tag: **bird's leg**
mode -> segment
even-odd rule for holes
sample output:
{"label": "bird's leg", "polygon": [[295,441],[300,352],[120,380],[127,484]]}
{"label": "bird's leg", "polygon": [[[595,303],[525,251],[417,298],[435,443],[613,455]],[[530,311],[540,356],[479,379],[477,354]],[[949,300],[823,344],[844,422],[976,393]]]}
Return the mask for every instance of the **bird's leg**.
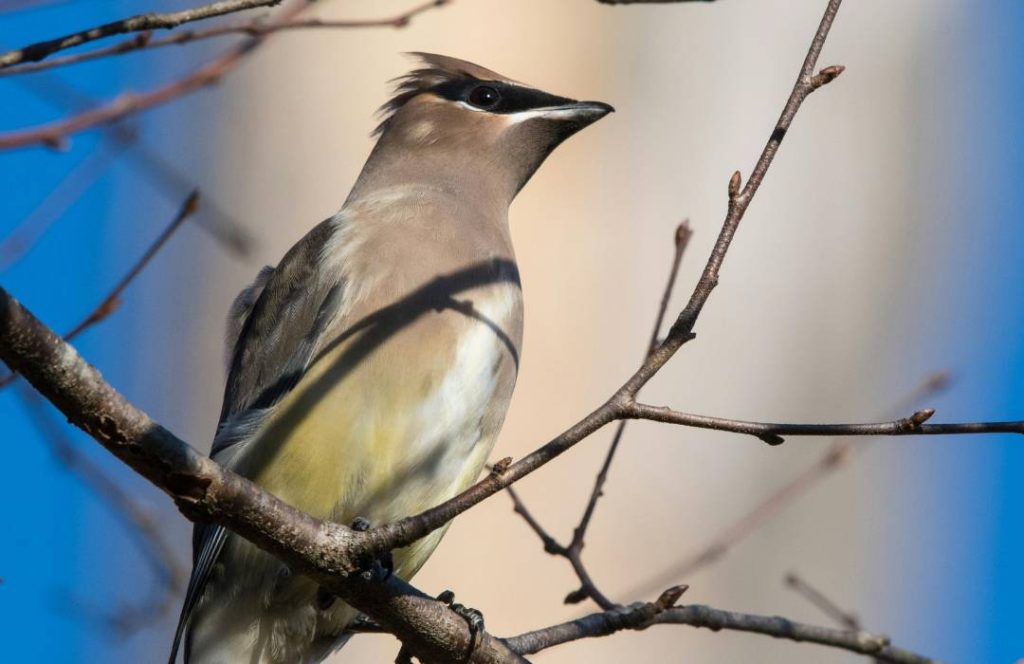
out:
{"label": "bird's leg", "polygon": [[[383,581],[388,579],[393,572],[393,558],[390,551],[378,557],[370,560],[360,561],[361,567],[361,576],[368,581],[375,579]],[[331,608],[337,599],[336,595],[326,588],[322,586],[318,588],[316,599],[316,605],[319,610],[325,611]],[[371,526],[370,521],[363,517],[357,517],[352,522],[350,527],[357,532],[366,532]]]}
{"label": "bird's leg", "polygon": [[[362,577],[368,581],[375,579],[382,581],[386,580],[390,577],[394,570],[394,562],[392,552],[389,551],[370,560],[365,560],[361,561],[362,571]],[[350,527],[357,532],[366,532],[371,526],[370,521],[363,517],[356,517],[352,522]]]}
{"label": "bird's leg", "polygon": [[465,606],[455,602],[455,593],[450,590],[446,590],[436,597],[437,599],[447,605],[454,612],[465,620],[470,630],[470,639],[469,654],[471,654],[476,645],[477,638],[484,630],[484,616],[479,610]]}

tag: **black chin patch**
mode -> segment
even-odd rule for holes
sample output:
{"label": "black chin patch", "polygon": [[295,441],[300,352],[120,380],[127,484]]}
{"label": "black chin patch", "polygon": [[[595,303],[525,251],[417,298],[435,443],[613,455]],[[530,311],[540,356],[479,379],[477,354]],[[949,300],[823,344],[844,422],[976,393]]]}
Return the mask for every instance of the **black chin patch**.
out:
{"label": "black chin patch", "polygon": [[[556,107],[576,103],[573,99],[550,94],[536,89],[499,81],[483,81],[470,77],[448,80],[429,91],[440,97],[455,102],[463,102],[485,112],[507,114],[543,108]],[[472,103],[471,97],[476,89],[482,87],[490,88],[498,93],[500,99],[492,106],[482,108]]]}

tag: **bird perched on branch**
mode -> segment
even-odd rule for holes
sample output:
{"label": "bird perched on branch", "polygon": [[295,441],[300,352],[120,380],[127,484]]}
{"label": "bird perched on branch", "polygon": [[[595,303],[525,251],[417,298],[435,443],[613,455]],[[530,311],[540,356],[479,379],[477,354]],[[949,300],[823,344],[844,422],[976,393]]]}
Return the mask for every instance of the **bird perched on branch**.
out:
{"label": "bird perched on branch", "polygon": [[[276,268],[266,268],[231,308],[228,336],[229,373],[212,458],[308,514],[337,522],[381,524],[421,512],[458,494],[479,476],[504,419],[517,373],[522,331],[521,289],[508,226],[508,205],[556,145],[613,110],[605,103],[579,101],[546,93],[469,62],[439,55],[417,54],[423,65],[399,80],[395,96],[385,104],[377,142],[340,212],[317,226],[288,251]],[[320,661],[344,643],[357,612],[245,540],[216,525],[197,525],[194,536],[194,565],[171,655],[172,664],[183,637],[187,664],[293,664]],[[443,536],[443,528],[393,554],[394,573],[407,580],[417,572]]]}

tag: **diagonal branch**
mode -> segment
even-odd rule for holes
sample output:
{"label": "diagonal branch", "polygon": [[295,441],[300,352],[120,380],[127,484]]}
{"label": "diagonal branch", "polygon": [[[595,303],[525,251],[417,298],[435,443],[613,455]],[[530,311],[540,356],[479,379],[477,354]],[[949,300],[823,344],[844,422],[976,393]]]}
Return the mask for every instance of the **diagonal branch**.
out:
{"label": "diagonal branch", "polygon": [[[853,451],[863,449],[870,439],[853,440],[848,438],[836,438],[818,459],[723,529],[709,542],[697,551],[658,576],[637,586],[631,593],[642,595],[662,587],[676,579],[687,578],[699,570],[721,559],[726,552],[792,503],[805,494],[815,485],[844,466],[850,459]],[[949,382],[948,374],[941,372],[931,376],[912,394],[901,400],[895,412],[906,410],[933,396],[946,388]]]}
{"label": "diagonal branch", "polygon": [[427,661],[460,661],[475,642],[470,661],[476,664],[494,664],[524,661],[487,632],[473,637],[465,620],[443,603],[428,597],[393,575],[381,580],[364,572],[365,533],[357,533],[344,526],[319,520],[291,507],[253,483],[225,469],[198,452],[148,417],[120,394],[67,343],[38,320],[0,286],[0,357],[66,415],[70,422],[92,436],[109,451],[170,496],[186,518],[220,524],[266,550],[300,574],[304,574],[357,609],[377,620]]}
{"label": "diagonal branch", "polygon": [[52,418],[42,410],[42,401],[37,394],[26,388],[18,393],[23,398],[25,409],[33,420],[56,459],[64,469],[80,479],[120,521],[136,543],[156,579],[158,587],[150,598],[104,610],[101,617],[105,624],[114,628],[120,637],[125,637],[151,624],[168,613],[176,603],[178,593],[184,589],[186,576],[163,529],[151,513],[142,507],[135,498],[115,481],[99,466],[78,450]]}
{"label": "diagonal branch", "polygon": [[85,156],[68,170],[33,209],[0,241],[0,271],[6,271],[28,254],[47,233],[55,222],[101,178],[130,145],[131,141],[126,140],[112,145],[98,144]]}
{"label": "diagonal branch", "polygon": [[[674,253],[667,282],[662,295],[651,335],[644,354],[648,354],[657,347],[660,334],[668,307],[677,279],[682,259],[693,233],[687,220],[676,228],[674,236]],[[601,497],[610,467],[627,424],[627,420],[620,420],[615,432],[604,462],[597,476],[585,510],[578,525],[574,531],[570,548],[582,548],[584,539],[598,501]]]}
{"label": "diagonal branch", "polygon": [[785,585],[807,600],[835,622],[849,629],[860,630],[861,624],[857,616],[845,610],[814,586],[792,571],[785,576]]}
{"label": "diagonal branch", "polygon": [[641,366],[607,401],[557,437],[499,473],[494,472],[459,495],[423,513],[372,529],[365,533],[376,551],[383,551],[415,541],[490,496],[538,469],[612,421],[628,416],[627,411],[641,388],[670,360],[683,344],[693,338],[692,330],[717,281],[720,269],[738,226],[758,189],[801,105],[810,94],[837,77],[843,68],[831,66],[814,75],[816,64],[842,0],[830,0],[810,46],[793,89],[770,137],[755,165],[750,179],[741,192],[739,173],[734,174],[729,184],[729,204],[726,218],[708,261],[687,305],[677,318],[668,335],[648,356]]}
{"label": "diagonal branch", "polygon": [[183,24],[252,9],[270,7],[280,4],[283,0],[222,0],[207,5],[174,12],[141,14],[87,29],[60,37],[36,43],[0,54],[0,69],[24,62],[39,61],[56,52],[97,40],[117,35],[159,29],[171,29]]}
{"label": "diagonal branch", "polygon": [[[300,574],[304,574],[397,635],[419,657],[428,661],[524,662],[501,641],[484,632],[475,642],[464,620],[440,602],[426,597],[393,575],[383,581],[363,572],[362,559],[417,541],[482,500],[537,469],[610,422],[630,417],[638,392],[692,336],[693,327],[714,286],[734,234],[804,99],[812,92],[836,77],[842,69],[834,66],[814,73],[817,60],[842,0],[830,0],[784,110],[745,187],[736,173],[730,182],[727,217],[696,288],[665,339],[652,351],[637,371],[607,401],[568,430],[515,464],[502,464],[487,477],[457,497],[423,513],[359,533],[338,524],[321,521],[292,508],[259,487],[201,455],[128,402],[69,346],[0,288],[0,358],[32,384],[79,426],[131,467],[169,494],[187,517],[221,524],[269,552]],[[727,612],[696,606],[669,608],[674,596],[652,620],[721,629],[726,628],[818,642],[881,656],[887,647],[885,638],[800,625],[784,619]],[[260,42],[255,37],[188,79],[193,88],[217,78]],[[150,105],[169,99],[167,91],[158,99],[146,99]],[[44,141],[44,137],[22,135],[19,140]],[[53,141],[65,134],[48,134]]]}
{"label": "diagonal branch", "polygon": [[[187,198],[172,221],[147,249],[141,257],[98,305],[81,321],[64,336],[64,341],[70,342],[86,330],[110,316],[121,305],[121,296],[124,291],[146,267],[167,242],[188,218],[195,213],[198,206],[199,196],[195,190]],[[13,372],[0,378],[0,389],[10,385],[17,376]]]}
{"label": "diagonal branch", "polygon": [[[604,461],[598,473],[584,511],[568,545],[562,545],[543,528],[511,486],[507,490],[513,502],[515,512],[521,516],[542,541],[546,552],[565,558],[573,568],[581,584],[580,588],[566,595],[565,603],[577,603],[588,598],[592,599],[603,609],[611,609],[615,604],[599,590],[582,560],[582,553],[585,543],[585,536],[606,482],[610,468],[629,420],[621,419],[617,426]],[[693,233],[687,220],[676,228],[674,235],[674,253],[667,282],[662,295],[652,332],[644,353],[650,353],[657,345],[667,310],[677,278],[681,261]]]}
{"label": "diagonal branch", "polygon": [[48,59],[42,62],[28,63],[0,69],[0,77],[31,73],[138,51],[177,45],[232,35],[258,36],[276,32],[315,29],[348,29],[385,27],[400,28],[406,27],[412,19],[422,13],[447,4],[453,0],[428,0],[394,16],[369,19],[329,20],[316,18],[300,19],[277,23],[267,23],[265,19],[259,18],[250,21],[196,30],[177,31],[167,37],[154,38],[150,32],[141,32],[136,36],[111,45],[80,53]]}
{"label": "diagonal branch", "polygon": [[[101,127],[102,137],[106,139],[108,151],[116,150],[121,152],[138,167],[138,172],[147,179],[167,198],[176,202],[186,193],[196,188],[195,175],[187,175],[142,139],[137,129],[126,120],[111,123]],[[204,196],[203,213],[195,219],[196,225],[210,234],[213,239],[232,254],[244,258],[252,252],[256,243],[245,225],[226,211],[212,197]],[[101,105],[101,101],[72,84],[63,77],[53,74],[15,79],[16,83],[37,97],[59,108],[79,112]],[[0,69],[0,76],[12,71]]]}
{"label": "diagonal branch", "polygon": [[[503,641],[485,633],[472,637],[465,621],[445,604],[424,595],[392,574],[383,580],[364,571],[359,561],[361,540],[368,534],[308,516],[197,452],[129,403],[69,346],[0,288],[0,356],[68,416],[72,423],[86,431],[119,458],[171,496],[186,517],[220,523],[273,554],[299,573],[305,574],[387,628],[427,661],[464,661],[465,653],[474,664],[523,663],[522,654],[602,632],[572,633],[575,622]],[[674,589],[665,596],[651,623],[672,623],[744,631],[829,645],[898,662],[924,662],[925,658],[906,658],[882,637],[799,624],[780,618],[743,614],[696,606],[669,608],[682,590]]]}
{"label": "diagonal branch", "polygon": [[[109,103],[45,125],[0,134],[0,149],[9,149],[34,145],[45,145],[51,147],[60,147],[70,135],[93,127],[118,120],[128,115],[158,106],[214,83],[241,63],[246,57],[263,43],[268,35],[258,35],[247,39],[220,56],[210,61],[183,77],[148,92],[140,93],[125,93]],[[309,6],[309,0],[298,0],[279,12],[272,24],[290,21]]]}

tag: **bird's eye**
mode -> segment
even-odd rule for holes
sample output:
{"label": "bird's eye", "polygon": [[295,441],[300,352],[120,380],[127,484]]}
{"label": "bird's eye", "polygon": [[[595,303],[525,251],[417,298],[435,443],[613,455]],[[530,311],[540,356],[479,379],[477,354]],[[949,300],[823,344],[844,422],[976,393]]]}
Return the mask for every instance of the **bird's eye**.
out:
{"label": "bird's eye", "polygon": [[474,106],[481,109],[489,109],[495,107],[499,102],[501,98],[500,94],[495,88],[488,86],[476,86],[470,93],[468,97],[468,102]]}

